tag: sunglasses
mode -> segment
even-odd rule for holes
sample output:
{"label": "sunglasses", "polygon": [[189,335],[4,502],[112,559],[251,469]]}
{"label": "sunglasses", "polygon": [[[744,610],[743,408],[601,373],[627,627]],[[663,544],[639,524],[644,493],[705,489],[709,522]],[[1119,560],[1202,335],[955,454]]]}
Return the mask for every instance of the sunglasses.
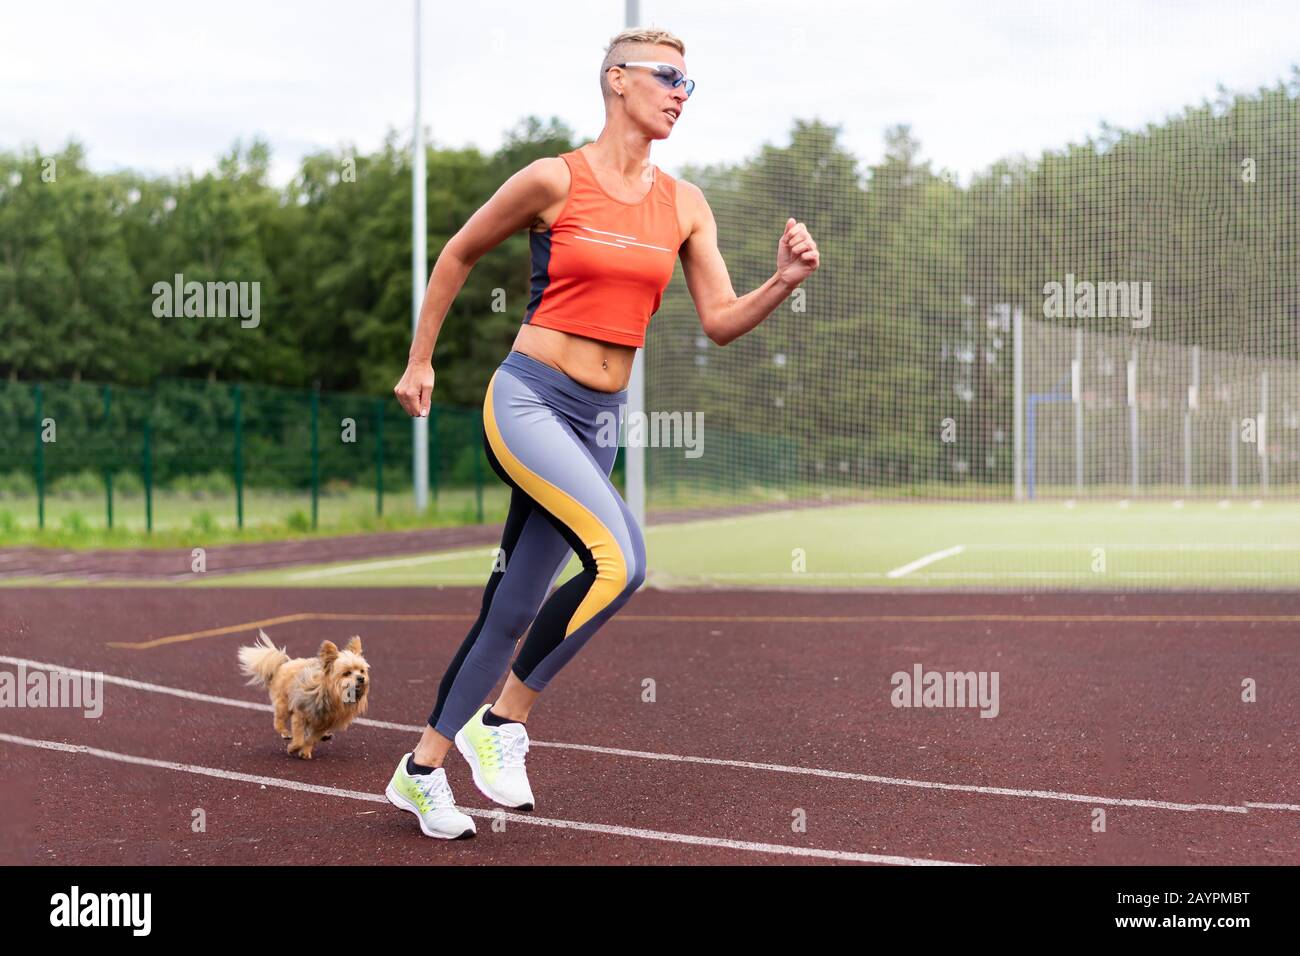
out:
{"label": "sunglasses", "polygon": [[618,67],[642,67],[654,70],[653,75],[661,84],[670,89],[683,86],[688,97],[692,94],[695,87],[695,81],[687,78],[680,69],[670,64],[645,61],[631,61],[614,65],[609,68]]}

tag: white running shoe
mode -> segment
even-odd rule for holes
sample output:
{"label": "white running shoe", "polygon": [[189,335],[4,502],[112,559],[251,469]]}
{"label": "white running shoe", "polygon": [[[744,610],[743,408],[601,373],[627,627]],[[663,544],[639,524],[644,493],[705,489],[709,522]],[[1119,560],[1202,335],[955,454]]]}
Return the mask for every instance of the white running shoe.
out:
{"label": "white running shoe", "polygon": [[491,800],[512,809],[533,810],[534,798],[526,775],[525,756],[529,747],[529,738],[523,723],[511,722],[497,726],[485,724],[483,719],[491,705],[485,703],[455,736],[456,746],[469,764],[476,787]]}
{"label": "white running shoe", "polygon": [[473,819],[456,808],[444,768],[438,767],[428,774],[410,774],[407,770],[408,753],[403,756],[386,789],[385,795],[393,805],[413,813],[419,818],[421,830],[427,836],[443,839],[459,839],[475,836],[476,830]]}

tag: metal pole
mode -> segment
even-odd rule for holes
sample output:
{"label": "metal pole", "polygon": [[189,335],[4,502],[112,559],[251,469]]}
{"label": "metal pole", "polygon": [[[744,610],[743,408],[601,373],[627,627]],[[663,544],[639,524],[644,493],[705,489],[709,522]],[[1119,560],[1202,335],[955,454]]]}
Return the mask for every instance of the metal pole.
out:
{"label": "metal pole", "polygon": [[1135,346],[1131,353],[1127,368],[1127,385],[1130,422],[1131,474],[1132,495],[1136,497],[1138,493],[1140,469],[1139,423],[1137,401],[1137,350]]}
{"label": "metal pole", "polygon": [[1025,497],[1024,396],[1024,340],[1023,317],[1021,309],[1017,306],[1013,313],[1013,450],[1014,498],[1022,501]]}
{"label": "metal pole", "polygon": [[1257,425],[1256,435],[1260,465],[1260,474],[1261,490],[1263,494],[1267,495],[1269,488],[1269,466],[1266,437],[1267,431],[1268,403],[1268,373],[1265,369],[1260,376],[1260,408]]}
{"label": "metal pole", "polygon": [[1238,492],[1239,478],[1239,430],[1240,424],[1238,419],[1234,418],[1229,421],[1230,453],[1230,469],[1231,487],[1234,495]]}
{"label": "metal pole", "polygon": [[[646,518],[646,448],[628,443],[624,449],[624,478],[626,503],[639,526],[644,527]],[[628,387],[627,404],[625,410],[626,420],[630,421],[632,416],[645,414],[645,368],[644,349],[638,349],[635,355]],[[639,19],[638,0],[625,0],[625,28],[637,27]]]}
{"label": "metal pole", "polygon": [[[413,189],[412,284],[412,336],[418,326],[420,312],[428,280],[426,221],[426,159],[421,111],[422,55],[421,0],[414,0],[414,34],[415,38],[414,69]],[[426,512],[428,503],[428,419],[418,416],[413,419],[412,461],[415,507],[418,513]]]}
{"label": "metal pole", "polygon": [[1027,403],[1026,416],[1026,451],[1025,455],[1026,495],[1029,500],[1034,500],[1036,496],[1036,427],[1037,395],[1031,395]]}
{"label": "metal pole", "polygon": [[1184,481],[1185,489],[1189,494],[1192,488],[1193,434],[1193,415],[1197,409],[1199,398],[1199,346],[1192,346],[1192,357],[1191,380],[1188,388],[1187,401],[1184,418]]}
{"label": "metal pole", "polygon": [[1072,363],[1072,399],[1074,406],[1076,494],[1082,496],[1084,481],[1084,448],[1083,425],[1082,382],[1083,350],[1083,329],[1076,329],[1075,340],[1075,357]]}

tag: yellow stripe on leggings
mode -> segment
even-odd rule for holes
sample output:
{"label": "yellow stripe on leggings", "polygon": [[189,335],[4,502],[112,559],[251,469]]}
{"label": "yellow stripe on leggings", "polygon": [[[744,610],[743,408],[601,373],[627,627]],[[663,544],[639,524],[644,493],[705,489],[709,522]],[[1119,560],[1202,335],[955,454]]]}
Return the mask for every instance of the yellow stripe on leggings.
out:
{"label": "yellow stripe on leggings", "polygon": [[494,373],[488,384],[484,407],[485,430],[491,447],[505,470],[523,490],[575,532],[584,545],[593,553],[597,567],[596,579],[569,621],[565,634],[566,638],[614,600],[626,585],[628,577],[626,561],[612,533],[595,515],[574,498],[522,464],[508,448],[497,426],[493,404]]}

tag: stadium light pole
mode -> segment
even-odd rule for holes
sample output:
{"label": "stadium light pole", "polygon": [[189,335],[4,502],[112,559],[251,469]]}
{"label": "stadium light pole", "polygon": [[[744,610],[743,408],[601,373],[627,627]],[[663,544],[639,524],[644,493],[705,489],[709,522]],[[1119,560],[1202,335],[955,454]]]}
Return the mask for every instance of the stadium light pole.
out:
{"label": "stadium light pole", "polygon": [[[422,65],[421,0],[414,0],[414,94],[412,236],[412,336],[416,331],[428,276],[426,237],[426,165],[421,110]],[[412,419],[412,433],[414,502],[417,513],[426,512],[428,503],[428,417],[417,416]]]}
{"label": "stadium light pole", "polygon": [[[635,447],[629,441],[625,446],[625,489],[627,506],[639,525],[645,527],[646,497],[646,460],[644,447]],[[644,347],[636,351],[628,387],[627,405],[625,411],[625,434],[628,423],[643,412],[645,403],[645,366]],[[625,27],[629,29],[638,25],[639,17],[638,0],[625,0]]]}

